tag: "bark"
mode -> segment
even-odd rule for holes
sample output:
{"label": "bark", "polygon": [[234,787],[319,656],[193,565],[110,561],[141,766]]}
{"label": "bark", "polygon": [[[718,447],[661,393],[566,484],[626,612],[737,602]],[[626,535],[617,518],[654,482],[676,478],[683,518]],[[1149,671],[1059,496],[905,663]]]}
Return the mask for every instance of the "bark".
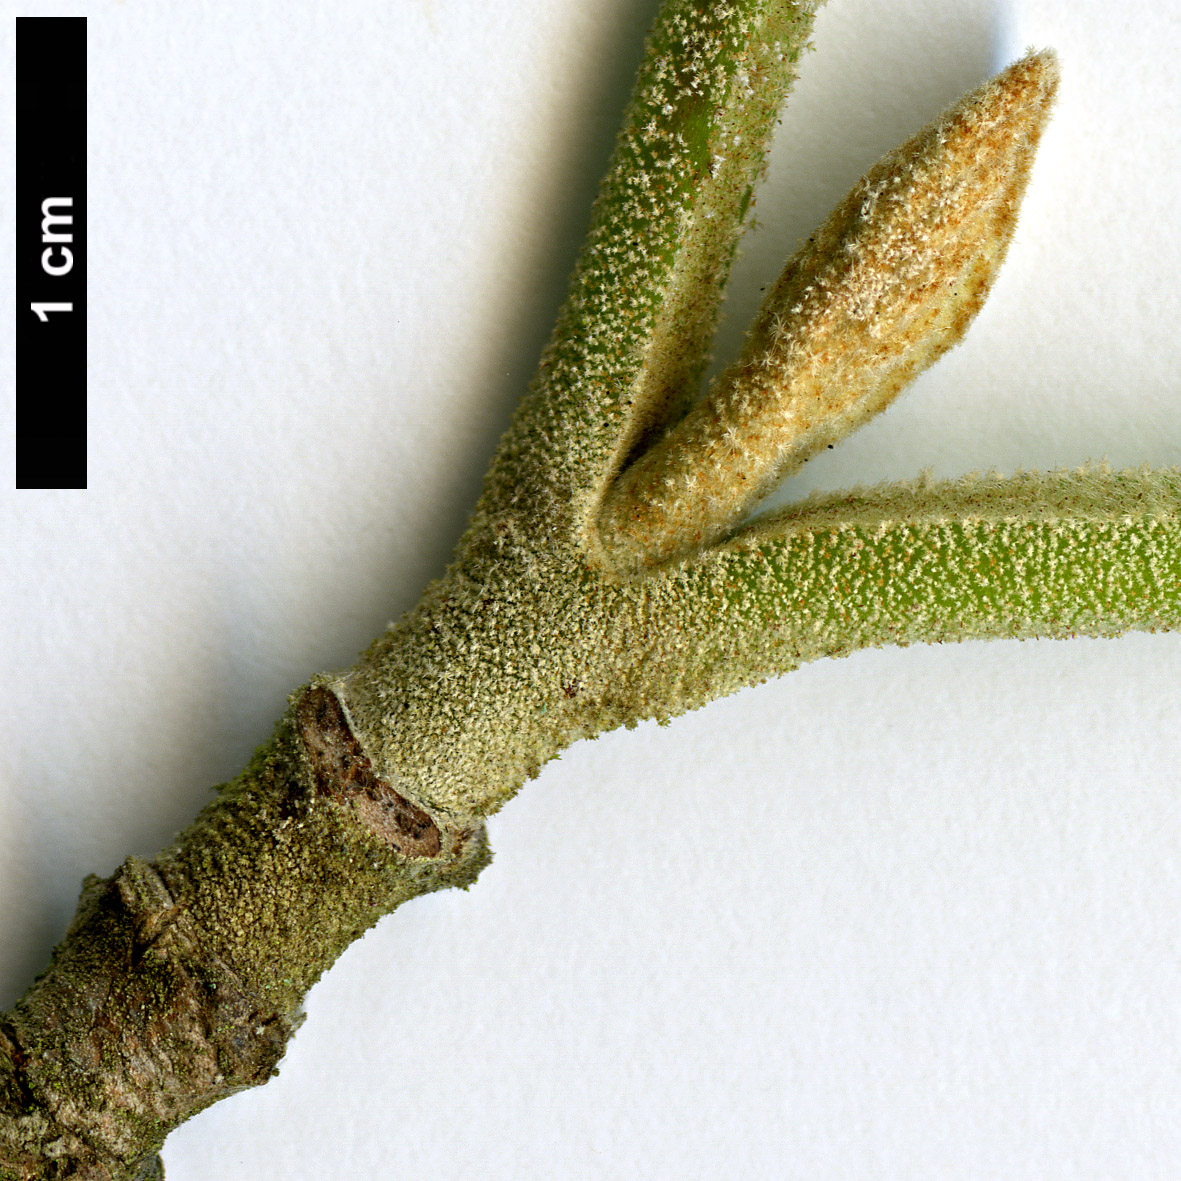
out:
{"label": "bark", "polygon": [[0,1024],[0,1175],[7,1181],[48,1178],[109,1179],[163,1176],[156,1153],[170,1129],[215,1101],[271,1078],[297,1025],[302,996],[349,943],[410,896],[472,882],[489,857],[482,826],[462,827],[431,815],[376,776],[352,734],[338,698],[321,684],[302,691],[250,764],[173,844],[149,861],[130,856],[109,879],[87,878],[76,915],[49,968]]}

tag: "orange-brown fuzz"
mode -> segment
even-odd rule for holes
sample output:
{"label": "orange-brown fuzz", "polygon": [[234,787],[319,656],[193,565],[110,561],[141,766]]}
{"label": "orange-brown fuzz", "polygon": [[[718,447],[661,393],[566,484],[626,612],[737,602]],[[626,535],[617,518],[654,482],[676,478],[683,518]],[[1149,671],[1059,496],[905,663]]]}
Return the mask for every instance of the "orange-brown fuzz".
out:
{"label": "orange-brown fuzz", "polygon": [[740,358],[724,372],[700,404],[660,443],[622,473],[603,502],[597,531],[607,565],[631,574],[692,551],[723,536],[789,472],[884,409],[911,380],[961,339],[992,285],[1011,239],[1033,156],[1057,87],[1057,63],[1051,52],[1021,59],[875,165],[792,259],[765,300]]}

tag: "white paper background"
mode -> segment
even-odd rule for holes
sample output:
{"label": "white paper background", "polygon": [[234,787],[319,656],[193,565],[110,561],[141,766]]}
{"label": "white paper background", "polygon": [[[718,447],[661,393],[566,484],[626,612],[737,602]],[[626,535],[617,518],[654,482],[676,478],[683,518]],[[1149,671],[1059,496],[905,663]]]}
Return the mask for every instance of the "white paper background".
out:
{"label": "white paper background", "polygon": [[[687,717],[573,747],[490,825],[497,859],[474,889],[415,900],[353,947],[317,988],[277,1081],[195,1118],[167,1142],[168,1181],[477,1175],[486,1178],[1165,1178],[1181,1156],[1180,635],[874,651],[808,668]],[[23,992],[72,914],[80,878],[163,845],[267,734],[288,690],[317,670],[342,666],[442,568],[558,305],[654,9],[654,0],[196,2],[3,0],[6,58],[16,13],[90,16],[90,490],[13,492],[10,411],[0,452],[4,696],[0,718],[0,1009]],[[784,495],[890,477],[1082,463],[1180,463],[1180,21],[1159,0],[831,0],[784,123],[719,345],[732,350],[762,283],[873,160],[1031,43],[1060,49],[1065,79],[1007,266],[968,340],[885,415],[784,489]]]}

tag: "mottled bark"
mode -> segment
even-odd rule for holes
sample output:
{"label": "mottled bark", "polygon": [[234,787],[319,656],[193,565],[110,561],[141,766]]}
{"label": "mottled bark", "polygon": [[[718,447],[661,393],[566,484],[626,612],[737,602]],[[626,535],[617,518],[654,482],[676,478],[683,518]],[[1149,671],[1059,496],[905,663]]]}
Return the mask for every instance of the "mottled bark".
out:
{"label": "mottled bark", "polygon": [[221,1098],[271,1078],[298,1023],[300,998],[349,943],[407,898],[447,886],[469,884],[489,859],[482,828],[457,828],[432,816],[375,776],[349,728],[342,708],[330,690],[316,684],[302,693],[250,764],[172,845],[150,861],[130,856],[109,879],[87,878],[75,918],[44,974],[0,1024],[0,1177],[7,1181],[73,1178],[100,1181],[161,1175],[156,1153],[171,1128]]}

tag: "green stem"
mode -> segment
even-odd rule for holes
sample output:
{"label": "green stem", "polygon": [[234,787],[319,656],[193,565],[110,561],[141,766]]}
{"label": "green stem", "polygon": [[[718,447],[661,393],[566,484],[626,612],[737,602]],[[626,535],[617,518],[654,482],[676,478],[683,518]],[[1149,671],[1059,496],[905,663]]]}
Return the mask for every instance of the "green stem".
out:
{"label": "green stem", "polygon": [[643,626],[650,661],[660,665],[650,680],[670,687],[667,699],[653,699],[653,716],[680,711],[821,657],[842,656],[865,647],[997,638],[1112,636],[1131,630],[1150,631],[1181,628],[1181,469],[1114,471],[1095,467],[1068,472],[887,485],[810,500],[753,522],[721,548],[650,577]]}
{"label": "green stem", "polygon": [[781,104],[795,79],[818,5],[807,0],[735,0],[722,4],[668,0],[657,18],[629,109],[566,299],[535,379],[493,461],[472,528],[475,533],[507,514],[553,536],[582,538],[599,496],[628,455],[681,413],[695,393],[709,353],[725,281]]}

